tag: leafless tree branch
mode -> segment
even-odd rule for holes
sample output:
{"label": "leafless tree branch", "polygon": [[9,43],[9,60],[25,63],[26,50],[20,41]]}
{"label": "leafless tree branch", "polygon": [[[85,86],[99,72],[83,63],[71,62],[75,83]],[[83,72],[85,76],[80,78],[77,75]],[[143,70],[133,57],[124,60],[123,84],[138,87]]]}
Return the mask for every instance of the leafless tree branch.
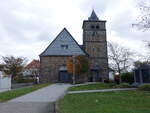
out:
{"label": "leafless tree branch", "polygon": [[120,76],[122,74],[120,73],[127,71],[127,70],[131,65],[132,57],[134,53],[129,50],[129,49],[119,45],[115,43],[109,42],[108,45],[108,49],[109,63],[111,68],[115,70],[115,71],[119,73]]}

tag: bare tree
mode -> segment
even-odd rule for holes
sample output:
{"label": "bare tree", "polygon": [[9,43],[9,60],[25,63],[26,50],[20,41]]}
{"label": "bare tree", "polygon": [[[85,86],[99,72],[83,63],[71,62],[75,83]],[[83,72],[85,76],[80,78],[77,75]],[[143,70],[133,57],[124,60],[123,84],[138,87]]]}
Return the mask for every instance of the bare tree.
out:
{"label": "bare tree", "polygon": [[143,54],[143,59],[140,61],[145,62],[150,62],[150,41],[144,41],[144,44],[147,51],[145,54],[144,56]]}
{"label": "bare tree", "polygon": [[143,0],[145,1],[140,1],[137,6],[138,6],[139,10],[140,10],[140,14],[137,19],[139,21],[135,24],[132,25],[137,27],[137,28],[146,30],[150,29],[150,1],[148,0]]}
{"label": "bare tree", "polygon": [[[119,45],[116,43],[109,42],[108,45],[108,51],[109,61],[110,67],[114,70],[119,73],[120,76],[122,74],[120,73],[127,71],[127,69],[131,66],[133,51],[132,53],[129,49]],[[121,81],[121,77],[119,77],[120,79],[120,83]]]}

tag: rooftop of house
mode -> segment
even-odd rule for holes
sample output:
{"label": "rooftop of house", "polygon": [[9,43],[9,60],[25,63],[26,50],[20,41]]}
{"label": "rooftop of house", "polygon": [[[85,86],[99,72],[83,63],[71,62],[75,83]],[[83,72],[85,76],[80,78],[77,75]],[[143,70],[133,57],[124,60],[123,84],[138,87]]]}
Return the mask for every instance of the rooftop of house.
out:
{"label": "rooftop of house", "polygon": [[76,41],[66,28],[64,28],[57,36],[43,52],[40,56],[70,56],[78,54],[79,55],[87,55],[87,54]]}
{"label": "rooftop of house", "polygon": [[40,61],[39,60],[35,60],[35,59],[29,63],[25,68],[26,69],[34,68],[38,68],[40,65]]}

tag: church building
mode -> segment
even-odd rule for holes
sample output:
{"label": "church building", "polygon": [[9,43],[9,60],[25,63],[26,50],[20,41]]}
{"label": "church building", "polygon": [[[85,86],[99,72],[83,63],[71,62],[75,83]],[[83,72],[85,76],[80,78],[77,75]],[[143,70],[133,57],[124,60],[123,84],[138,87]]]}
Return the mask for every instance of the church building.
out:
{"label": "church building", "polygon": [[93,10],[91,15],[88,19],[83,21],[83,27],[82,25],[83,33],[83,45],[79,45],[76,41],[75,39],[69,32],[65,27],[50,44],[40,55],[40,81],[43,82],[70,82],[72,81],[72,77],[67,71],[66,63],[69,58],[71,57],[71,58],[75,55],[83,55],[88,57],[90,65],[89,70],[89,71],[82,82],[92,81],[96,82],[97,81],[102,81],[107,78],[108,78],[108,63],[107,48],[106,27],[106,21],[102,20],[99,19],[96,14],[94,10]]}

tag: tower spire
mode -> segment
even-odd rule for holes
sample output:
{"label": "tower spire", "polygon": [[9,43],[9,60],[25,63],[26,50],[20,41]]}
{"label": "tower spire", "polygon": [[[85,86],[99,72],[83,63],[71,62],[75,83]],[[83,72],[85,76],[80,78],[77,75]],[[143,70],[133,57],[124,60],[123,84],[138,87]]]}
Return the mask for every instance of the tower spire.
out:
{"label": "tower spire", "polygon": [[88,19],[89,20],[93,20],[91,21],[95,20],[94,21],[100,20],[99,19],[96,14],[93,8],[91,15]]}

